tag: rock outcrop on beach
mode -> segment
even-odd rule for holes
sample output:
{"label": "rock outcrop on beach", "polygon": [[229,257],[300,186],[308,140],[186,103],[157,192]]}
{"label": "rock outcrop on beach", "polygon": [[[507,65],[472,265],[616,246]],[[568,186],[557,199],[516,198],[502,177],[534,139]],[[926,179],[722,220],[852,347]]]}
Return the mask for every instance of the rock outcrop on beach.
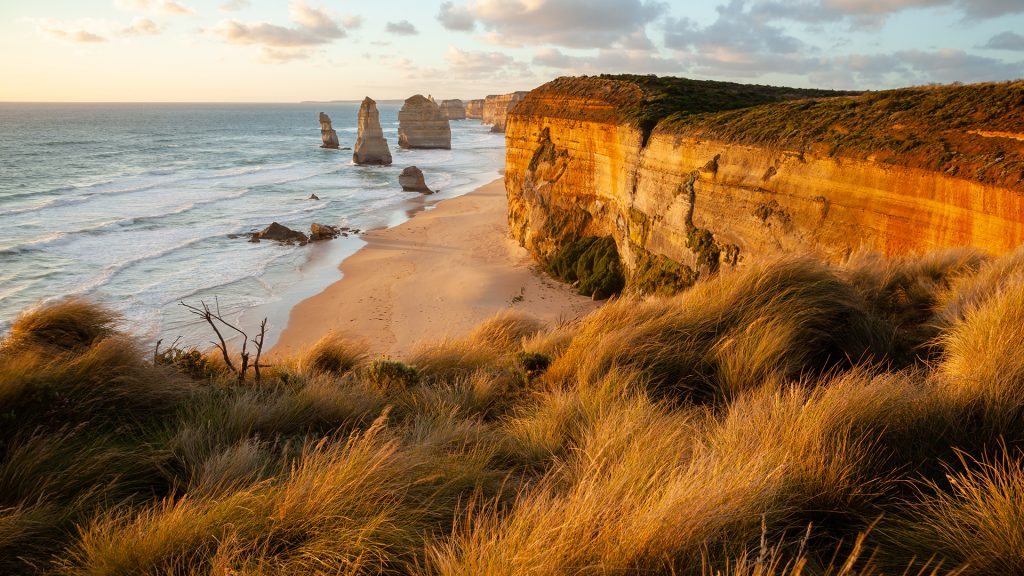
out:
{"label": "rock outcrop on beach", "polygon": [[322,148],[338,149],[340,145],[336,132],[332,127],[331,118],[325,113],[320,111],[319,117],[322,139]]}
{"label": "rock outcrop on beach", "polygon": [[788,254],[813,255],[838,263],[863,248],[890,256],[968,245],[999,254],[1024,242],[1024,108],[1024,82],[977,85],[912,88],[855,95],[677,79],[632,76],[561,78],[532,91],[510,114],[507,129],[506,182],[511,233],[544,264],[585,238],[611,237],[630,282],[638,284],[667,270],[688,277],[684,283],[719,269]]}
{"label": "rock outcrop on beach", "polygon": [[358,115],[358,134],[353,153],[353,161],[360,165],[388,165],[392,164],[392,157],[386,139],[384,138],[375,101],[366,96],[361,104]]}
{"label": "rock outcrop on beach", "polygon": [[474,99],[466,102],[465,107],[465,114],[467,119],[482,119],[484,104],[484,99]]}
{"label": "rock outcrop on beach", "polygon": [[411,166],[403,169],[399,176],[399,183],[404,191],[409,191],[420,192],[424,194],[432,194],[434,193],[425,183],[423,172],[417,166]]}
{"label": "rock outcrop on beach", "polygon": [[458,99],[450,99],[441,101],[440,108],[443,115],[450,120],[461,120],[466,119],[466,112],[465,107],[462,101]]}
{"label": "rock outcrop on beach", "polygon": [[334,239],[341,234],[340,228],[324,224],[316,223],[311,223],[310,230],[309,241],[318,241]]}
{"label": "rock outcrop on beach", "polygon": [[398,115],[399,119],[399,146],[403,148],[436,149],[451,149],[451,133],[449,124],[437,104],[429,99],[417,94],[405,100],[404,104]]}
{"label": "rock outcrop on beach", "polygon": [[276,222],[273,222],[263,230],[253,233],[250,237],[250,242],[259,242],[262,240],[267,240],[290,244],[297,243],[301,245],[308,243],[309,239],[306,234],[289,228]]}

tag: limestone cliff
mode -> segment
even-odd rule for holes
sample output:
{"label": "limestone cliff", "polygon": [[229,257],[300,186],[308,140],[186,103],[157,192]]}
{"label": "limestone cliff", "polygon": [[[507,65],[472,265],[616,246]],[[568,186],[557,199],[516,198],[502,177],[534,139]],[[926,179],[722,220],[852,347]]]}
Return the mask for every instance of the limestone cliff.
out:
{"label": "limestone cliff", "polygon": [[430,148],[451,149],[451,133],[448,120],[443,114],[439,106],[432,100],[417,94],[405,100],[403,106],[398,115],[399,121],[399,146],[403,148]]}
{"label": "limestone cliff", "polygon": [[328,148],[337,149],[340,145],[336,132],[332,127],[331,118],[326,114],[320,111],[319,116],[319,120],[322,138],[322,148]]}
{"label": "limestone cliff", "polygon": [[461,120],[466,119],[466,112],[465,107],[462,101],[458,99],[450,99],[448,100],[443,100],[440,105],[441,112],[448,120]]}
{"label": "limestone cliff", "polygon": [[353,153],[353,160],[356,164],[365,165],[391,165],[392,157],[386,140],[381,129],[378,112],[375,101],[366,96],[361,104],[358,115],[358,134]]}
{"label": "limestone cliff", "polygon": [[482,113],[482,124],[492,125],[491,132],[504,132],[506,125],[508,112],[529,93],[525,91],[518,91],[512,93],[500,95],[488,95],[484,101]]}
{"label": "limestone cliff", "polygon": [[533,91],[508,115],[506,176],[510,227],[515,237],[545,264],[571,243],[587,237],[612,237],[631,282],[642,285],[647,272],[669,268],[690,282],[700,274],[783,253],[810,253],[837,262],[861,247],[893,255],[965,244],[1000,253],[1024,242],[1024,83],[916,88],[852,96],[733,84],[644,77],[560,78]]}
{"label": "limestone cliff", "polygon": [[466,118],[471,119],[482,119],[483,115],[484,101],[483,99],[474,99],[466,102],[465,109]]}

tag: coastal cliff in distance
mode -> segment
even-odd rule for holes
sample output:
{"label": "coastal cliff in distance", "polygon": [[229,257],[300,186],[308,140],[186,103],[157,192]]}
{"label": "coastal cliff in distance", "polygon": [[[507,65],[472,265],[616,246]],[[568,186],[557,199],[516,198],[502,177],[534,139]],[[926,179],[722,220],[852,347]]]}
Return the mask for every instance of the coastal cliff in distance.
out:
{"label": "coastal cliff in distance", "polygon": [[998,254],[1024,242],[1024,82],[911,88],[858,95],[641,76],[560,78],[531,91],[508,116],[506,178],[511,232],[539,261],[549,265],[588,238],[611,238],[629,284],[655,291],[664,281],[676,288],[691,284],[700,274],[786,253],[811,254],[837,263],[863,247],[889,256],[968,244]]}
{"label": "coastal cliff in distance", "polygon": [[483,124],[492,126],[491,131],[500,133],[505,131],[508,113],[514,106],[526,96],[530,92],[524,91],[515,91],[517,92],[499,95],[488,95],[484,100],[481,118]]}

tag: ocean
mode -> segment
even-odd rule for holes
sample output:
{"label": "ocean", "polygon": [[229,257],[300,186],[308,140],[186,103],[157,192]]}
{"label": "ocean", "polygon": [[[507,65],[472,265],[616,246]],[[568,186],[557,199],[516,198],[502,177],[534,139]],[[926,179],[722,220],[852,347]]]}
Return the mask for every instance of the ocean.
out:
{"label": "ocean", "polygon": [[[452,121],[452,150],[404,150],[397,148],[397,103],[378,103],[383,131],[392,149],[394,164],[389,167],[354,166],[351,151],[321,149],[318,112],[329,113],[343,147],[351,147],[356,139],[358,103],[285,104],[0,104],[0,335],[5,334],[20,312],[58,297],[80,296],[105,305],[124,315],[124,328],[149,341],[181,339],[181,344],[205,347],[211,334],[178,303],[218,302],[223,315],[250,331],[267,316],[269,346],[286,323],[289,308],[341,278],[337,264],[364,244],[356,235],[297,247],[268,242],[252,243],[236,235],[258,230],[274,221],[307,232],[312,222],[363,229],[393,226],[447,198],[461,195],[497,178],[504,162],[504,134],[493,134],[476,120]],[[412,164],[423,170],[428,186],[440,192],[430,197],[402,191],[396,180],[401,169]]]}

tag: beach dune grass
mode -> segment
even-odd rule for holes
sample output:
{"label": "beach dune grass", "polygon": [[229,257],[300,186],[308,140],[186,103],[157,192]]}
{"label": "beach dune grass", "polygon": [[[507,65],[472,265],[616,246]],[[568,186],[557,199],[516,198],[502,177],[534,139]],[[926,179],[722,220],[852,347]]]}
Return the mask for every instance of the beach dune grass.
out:
{"label": "beach dune grass", "polygon": [[463,338],[424,343],[406,358],[374,358],[348,335],[332,335],[294,358],[275,361],[258,384],[215,368],[200,374],[160,359],[118,328],[116,315],[87,302],[72,299],[25,313],[0,345],[0,572],[16,574],[756,574],[1011,573],[1023,570],[1021,520],[1024,369],[1024,287],[1016,253],[994,259],[964,249],[888,261],[864,254],[839,268],[800,258],[751,265],[701,281],[677,296],[619,297],[585,318],[547,327],[516,311],[499,314]]}

